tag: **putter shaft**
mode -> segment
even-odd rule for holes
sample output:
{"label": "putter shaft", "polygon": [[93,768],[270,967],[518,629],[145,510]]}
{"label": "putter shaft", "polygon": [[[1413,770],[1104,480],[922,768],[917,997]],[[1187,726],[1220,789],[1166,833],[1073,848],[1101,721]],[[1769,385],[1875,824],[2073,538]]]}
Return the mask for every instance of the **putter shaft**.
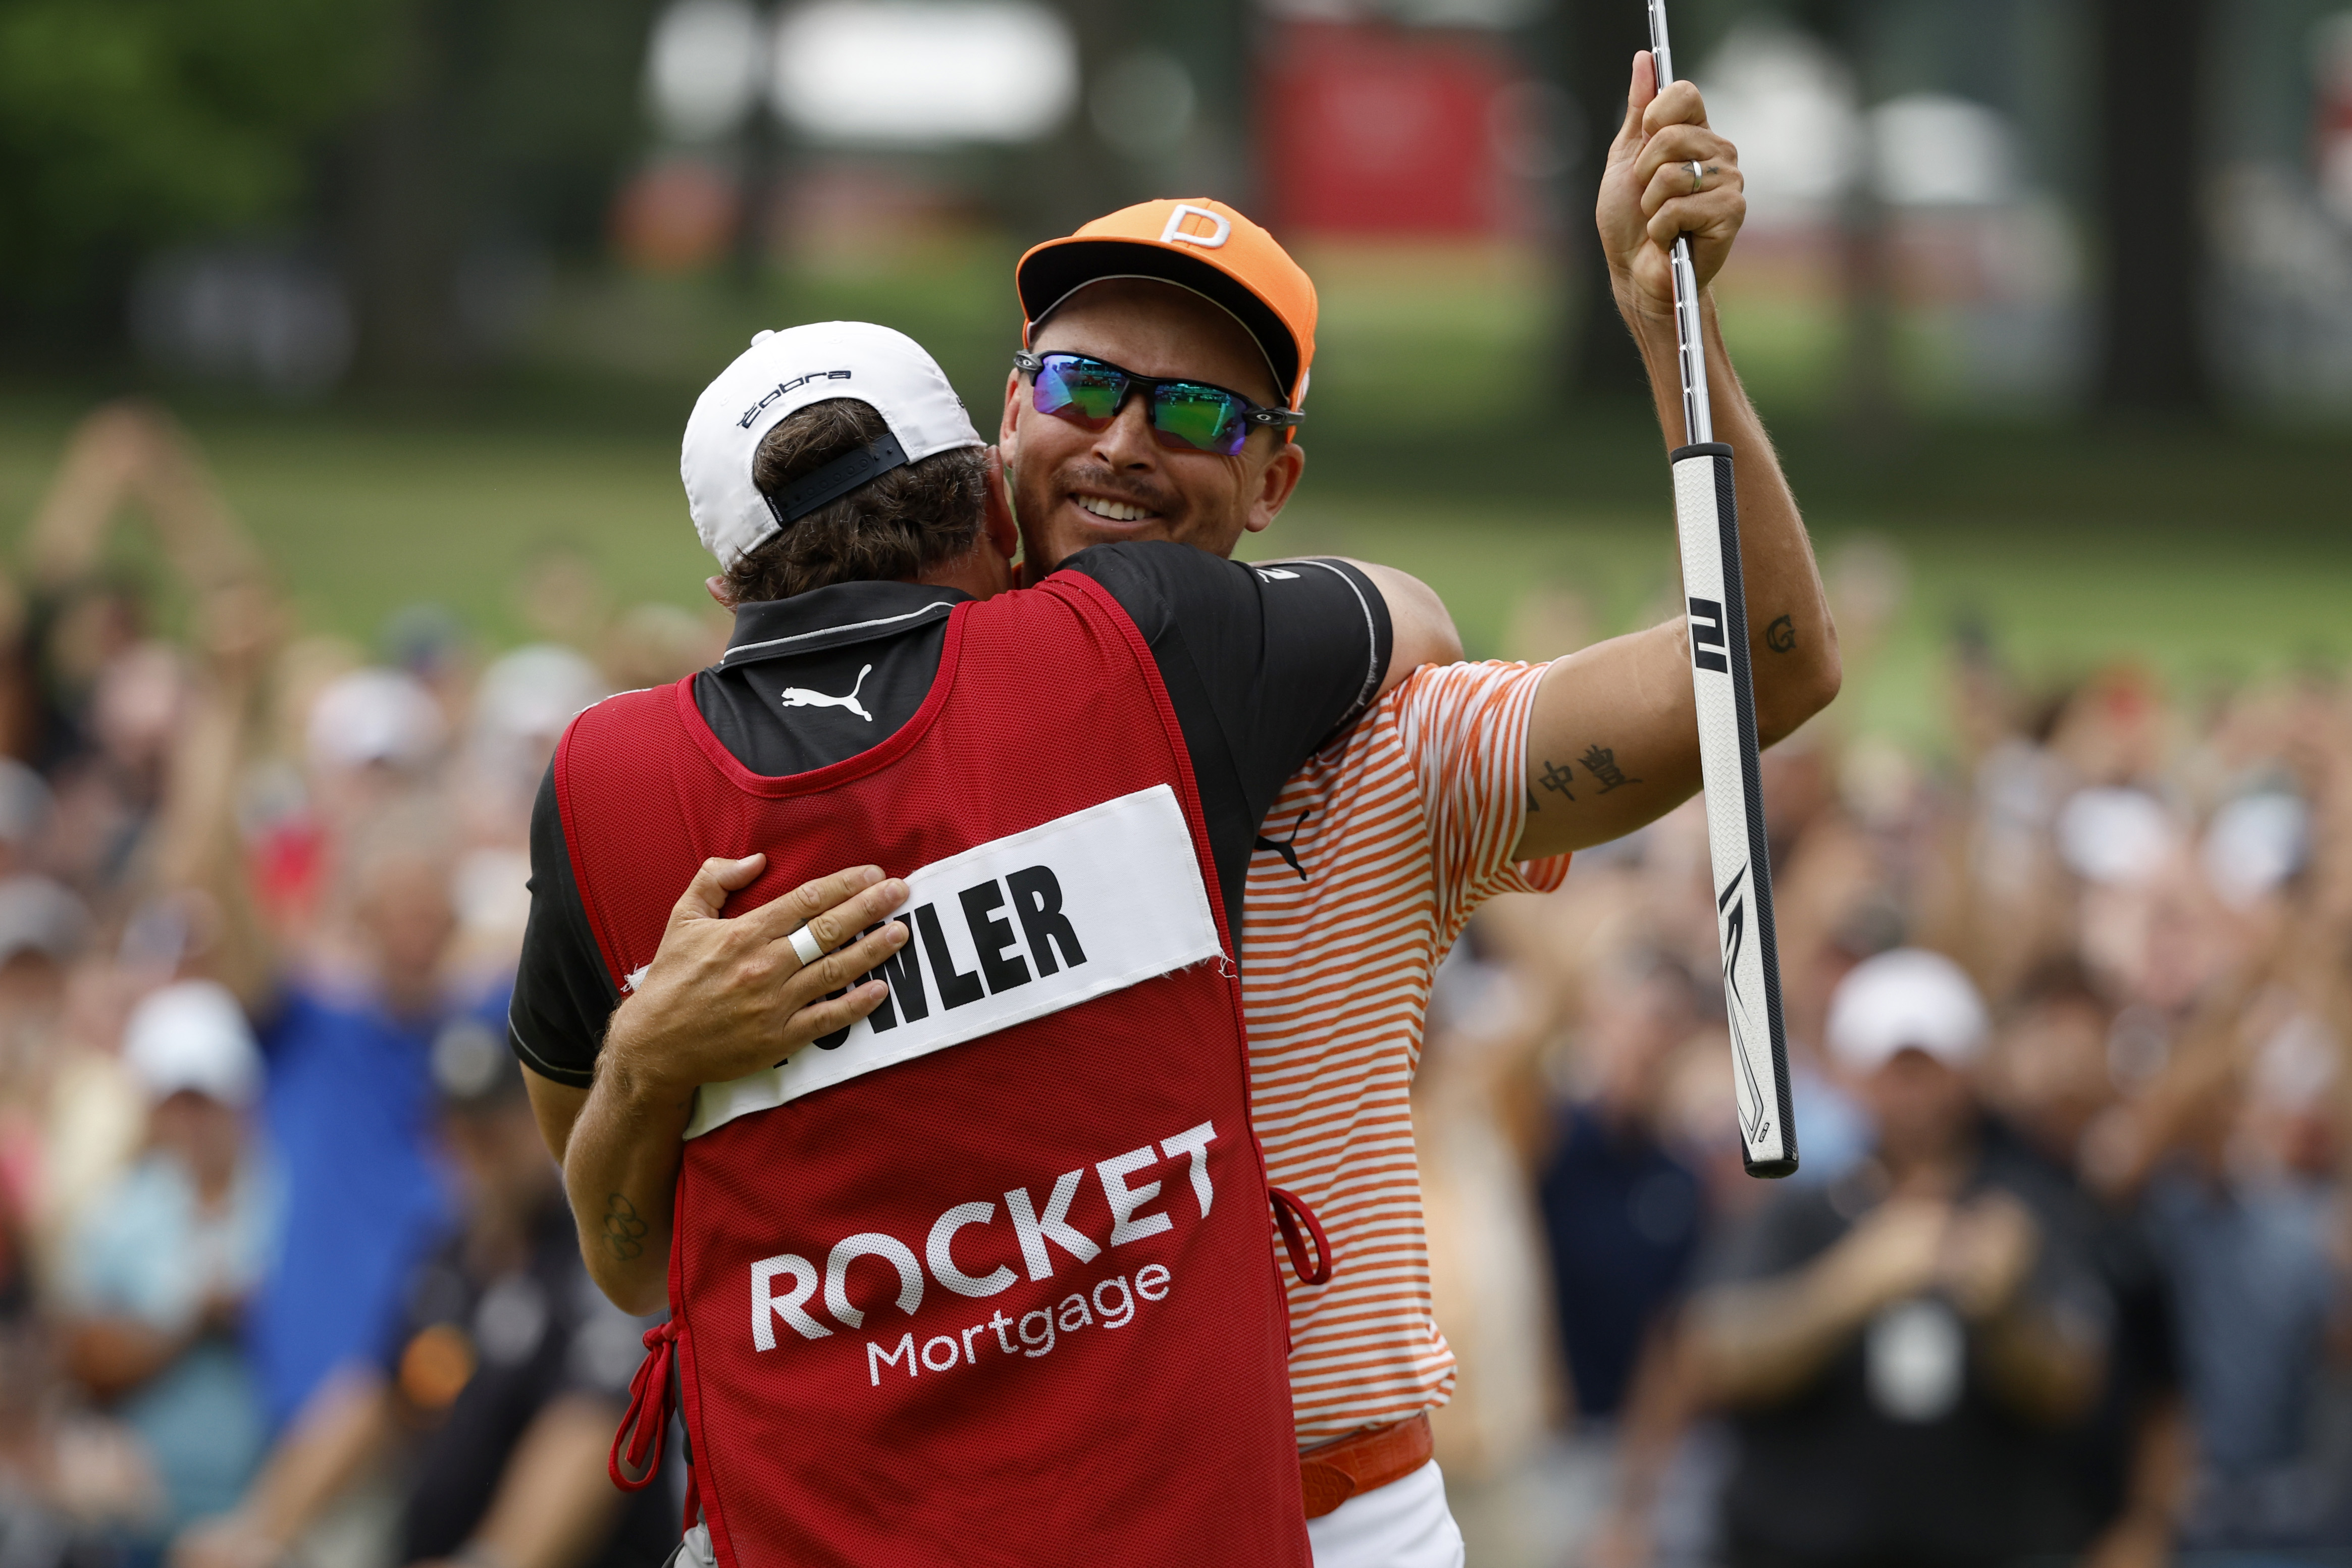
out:
{"label": "putter shaft", "polygon": [[[1687,237],[1676,238],[1671,253],[1677,334],[1677,358],[1685,425],[1685,444],[1696,445],[1714,440],[1696,285]],[[1657,89],[1661,92],[1675,79],[1664,0],[1647,0],[1647,11]]]}

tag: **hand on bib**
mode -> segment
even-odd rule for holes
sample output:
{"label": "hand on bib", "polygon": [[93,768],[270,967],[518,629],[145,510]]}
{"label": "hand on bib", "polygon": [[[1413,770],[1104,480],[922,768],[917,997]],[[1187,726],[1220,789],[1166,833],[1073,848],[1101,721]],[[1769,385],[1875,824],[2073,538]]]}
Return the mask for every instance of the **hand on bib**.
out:
{"label": "hand on bib", "polygon": [[[858,938],[907,900],[908,884],[872,867],[856,868],[813,881],[732,919],[719,913],[730,893],[751,884],[766,868],[764,855],[736,860],[707,859],[675,906],[656,955],[614,1015],[604,1047],[607,1058],[649,1085],[688,1094],[700,1084],[730,1081],[772,1067],[809,1042],[866,1016],[888,993],[879,980],[845,989],[907,941],[906,927],[894,921]],[[793,938],[804,926],[824,956],[804,964]]]}

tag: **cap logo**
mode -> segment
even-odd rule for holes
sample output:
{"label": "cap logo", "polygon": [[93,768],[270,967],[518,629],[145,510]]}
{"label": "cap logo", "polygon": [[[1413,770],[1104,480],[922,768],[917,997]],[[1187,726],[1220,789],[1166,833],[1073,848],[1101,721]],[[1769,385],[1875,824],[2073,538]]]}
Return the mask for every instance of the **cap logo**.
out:
{"label": "cap logo", "polygon": [[811,382],[824,379],[852,379],[852,371],[844,369],[826,372],[814,372],[779,384],[743,414],[737,422],[740,428],[748,429],[759,412],[778,398]]}
{"label": "cap logo", "polygon": [[[1183,243],[1204,248],[1219,248],[1226,244],[1231,233],[1231,221],[1214,211],[1188,204],[1177,203],[1171,214],[1160,236],[1160,243]],[[1213,231],[1205,234],[1186,231],[1182,226],[1190,216],[1202,217],[1214,226]]]}

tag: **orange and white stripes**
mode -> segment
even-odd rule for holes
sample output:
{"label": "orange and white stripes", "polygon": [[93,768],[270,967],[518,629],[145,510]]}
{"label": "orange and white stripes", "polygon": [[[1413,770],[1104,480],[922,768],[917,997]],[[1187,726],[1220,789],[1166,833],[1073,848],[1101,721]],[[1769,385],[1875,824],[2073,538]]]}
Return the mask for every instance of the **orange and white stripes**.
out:
{"label": "orange and white stripes", "polygon": [[1545,666],[1487,663],[1424,668],[1377,704],[1341,743],[1314,759],[1285,785],[1260,832],[1293,848],[1298,867],[1263,848],[1251,859],[1241,967],[1251,1055],[1254,1116],[1273,1183],[1303,1197],[1327,1228],[1336,1261],[1331,1282],[1304,1286],[1283,1261],[1291,1314],[1291,1379],[1302,1447],[1407,1416],[1450,1396],[1454,1360],[1433,1319],[1410,1099],[1433,972],[1477,905],[1498,892],[1551,890],[1566,874],[1568,857],[1518,866],[1510,860],[1526,813],[1525,745],[1529,709]]}

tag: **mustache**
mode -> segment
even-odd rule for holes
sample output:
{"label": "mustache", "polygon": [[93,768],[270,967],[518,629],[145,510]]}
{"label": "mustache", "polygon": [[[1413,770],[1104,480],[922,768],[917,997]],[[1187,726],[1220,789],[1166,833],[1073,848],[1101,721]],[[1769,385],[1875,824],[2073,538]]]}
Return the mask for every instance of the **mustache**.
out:
{"label": "mustache", "polygon": [[1181,504],[1173,489],[1137,484],[1134,479],[1099,463],[1081,461],[1064,468],[1055,477],[1055,487],[1065,494],[1081,490],[1135,505],[1164,517],[1172,516]]}

